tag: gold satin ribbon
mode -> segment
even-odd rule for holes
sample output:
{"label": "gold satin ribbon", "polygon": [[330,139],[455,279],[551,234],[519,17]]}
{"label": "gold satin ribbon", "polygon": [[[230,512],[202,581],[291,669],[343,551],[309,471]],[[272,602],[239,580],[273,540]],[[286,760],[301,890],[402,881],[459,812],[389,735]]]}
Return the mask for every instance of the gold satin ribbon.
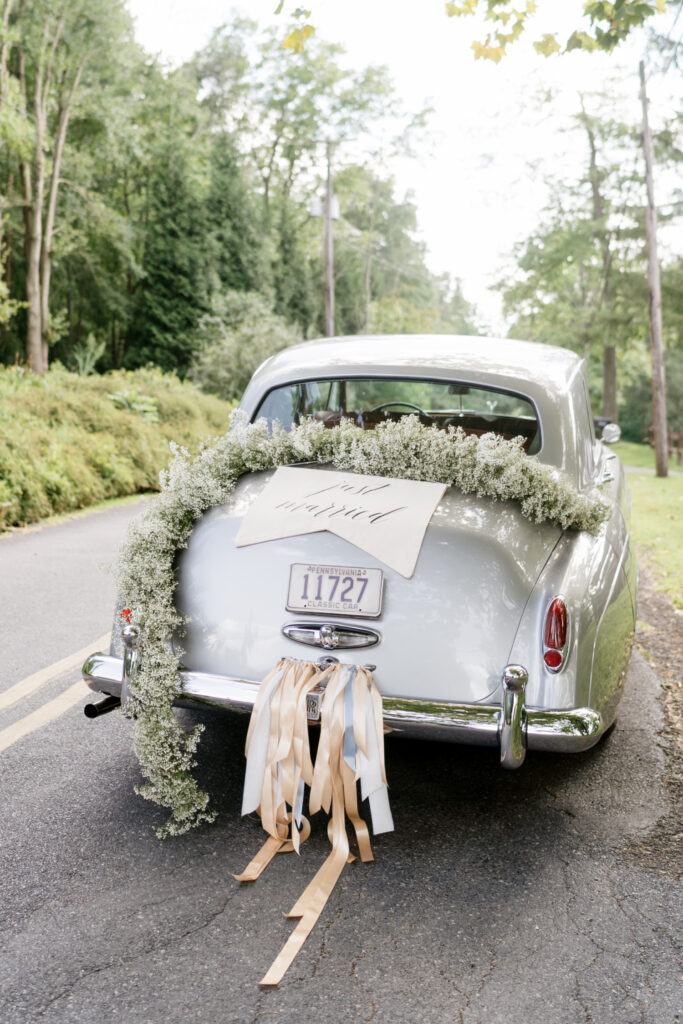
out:
{"label": "gold satin ribbon", "polygon": [[[242,874],[233,876],[240,882],[255,881],[277,853],[297,852],[310,834],[310,824],[302,814],[300,830],[293,817],[302,782],[310,787],[309,810],[311,814],[322,808],[331,815],[327,826],[331,852],[286,917],[301,919],[260,983],[264,986],[278,985],[319,918],[346,863],[353,860],[346,829],[346,816],[352,822],[362,862],[373,860],[368,827],[359,814],[356,783],[360,777],[359,754],[354,771],[345,759],[347,688],[351,683],[354,746],[368,758],[368,697],[378,746],[381,778],[386,786],[383,744],[382,700],[369,670],[336,663],[324,670],[313,663],[283,658],[262,683],[252,712],[245,752],[248,759],[256,731],[264,719],[269,693],[270,721],[259,815],[268,838]],[[321,707],[320,737],[314,766],[311,760],[306,709],[306,694],[325,683]]]}

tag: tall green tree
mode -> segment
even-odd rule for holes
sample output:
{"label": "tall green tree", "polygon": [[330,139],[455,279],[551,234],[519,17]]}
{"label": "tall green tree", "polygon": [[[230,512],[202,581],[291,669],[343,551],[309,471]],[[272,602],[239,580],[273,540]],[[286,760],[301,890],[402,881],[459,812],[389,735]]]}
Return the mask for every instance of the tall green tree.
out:
{"label": "tall green tree", "polygon": [[73,177],[81,179],[81,187],[66,190],[71,200],[71,243],[61,252],[59,285],[66,319],[66,337],[56,352],[69,363],[89,329],[107,341],[107,351],[100,364],[137,366],[152,361],[168,369],[187,370],[193,349],[192,334],[200,315],[208,308],[208,295],[218,278],[210,229],[217,224],[206,204],[211,182],[211,135],[205,111],[198,100],[195,81],[183,70],[167,73],[142,53],[129,60],[127,93],[112,105],[112,115],[100,123],[100,132],[87,125]]}
{"label": "tall green tree", "polygon": [[[44,372],[47,367],[49,345],[51,340],[50,299],[53,242],[56,225],[58,195],[70,121],[79,104],[87,101],[88,92],[99,80],[99,68],[114,60],[118,49],[132,38],[130,20],[121,0],[36,0],[30,5],[24,0],[15,3],[5,0],[0,45],[1,77],[5,91],[8,77],[15,79],[14,95],[18,93],[20,112],[26,125],[30,126],[31,146],[17,145],[14,153],[20,177],[24,218],[26,329],[26,346],[29,365],[37,372]],[[7,170],[7,186],[14,181],[14,167]],[[4,106],[11,94],[6,90],[2,99]]]}
{"label": "tall green tree", "polygon": [[[396,195],[393,178],[375,173],[369,166],[352,164],[343,168],[335,178],[335,190],[339,201],[340,217],[335,223],[335,301],[337,331],[342,334],[355,334],[369,331],[380,333],[476,333],[474,311],[464,299],[458,282],[432,274],[425,263],[425,247],[418,235],[417,210],[410,194],[400,200]],[[310,236],[312,273],[316,280],[322,280],[323,273],[320,220],[317,220],[315,236]],[[323,331],[322,295],[318,292],[316,330]]]}
{"label": "tall green tree", "polygon": [[254,184],[253,176],[240,153],[234,135],[224,130],[214,134],[211,141],[210,180],[206,204],[208,238],[211,260],[220,290],[248,291],[268,293],[273,289],[269,277],[271,254],[271,244],[265,229],[265,220],[262,205]]}
{"label": "tall green tree", "polygon": [[114,68],[109,71],[85,110],[73,118],[65,157],[58,209],[60,224],[53,251],[52,314],[61,324],[60,338],[53,343],[53,356],[73,366],[81,347],[92,332],[107,347],[99,366],[120,366],[130,343],[129,333],[137,291],[141,280],[150,173],[154,162],[154,149],[160,145],[155,129],[159,89],[166,89],[164,76],[138,46],[132,46],[122,52]]}
{"label": "tall green tree", "polygon": [[277,352],[302,340],[301,334],[296,328],[274,313],[262,295],[254,292],[228,292],[214,297],[211,311],[201,318],[197,331],[198,347],[197,355],[189,375],[203,390],[228,400],[239,399],[254,372],[263,361]]}
{"label": "tall green tree", "polygon": [[261,175],[263,196],[267,211],[293,195],[303,181],[308,188],[319,167],[324,139],[329,137],[336,142],[349,137],[368,137],[377,123],[387,116],[387,111],[396,97],[385,67],[367,67],[359,72],[344,66],[342,47],[317,40],[294,58],[284,50],[276,33],[268,32],[262,44],[253,71],[251,101],[254,134],[252,153]]}
{"label": "tall green tree", "polygon": [[274,310],[280,316],[294,324],[306,335],[316,322],[316,291],[322,296],[322,274],[316,274],[307,237],[307,208],[287,198],[279,208],[277,221],[273,226],[274,255],[271,270],[274,295]]}
{"label": "tall green tree", "polygon": [[308,239],[317,249],[317,237],[307,226],[309,201],[318,187],[325,140],[332,139],[336,145],[352,136],[357,146],[370,139],[380,124],[391,125],[391,133],[400,134],[409,119],[401,111],[385,68],[370,67],[357,71],[345,66],[343,48],[315,39],[294,57],[283,49],[278,34],[269,31],[262,40],[250,76],[251,86],[241,136],[249,139],[250,157],[260,178],[266,230],[273,238],[272,273],[277,313],[294,321],[307,333],[317,323],[317,301],[312,294],[313,280],[321,272],[319,263],[312,268]]}
{"label": "tall green tree", "polygon": [[367,166],[351,166],[341,171],[336,182],[343,218],[337,231],[339,256],[337,279],[340,315],[344,329],[350,333],[369,330],[384,333],[415,333],[419,332],[472,333],[476,331],[474,311],[464,299],[458,282],[452,283],[448,277],[437,277],[427,269],[425,247],[418,235],[417,209],[410,194],[400,200],[395,194],[394,180],[389,176],[380,176]]}
{"label": "tall green tree", "polygon": [[131,341],[125,364],[134,368],[149,362],[184,375],[191,364],[195,346],[194,336],[200,317],[208,308],[206,281],[205,241],[207,225],[203,205],[197,196],[187,155],[176,148],[171,138],[167,143],[166,162],[157,161],[150,176],[146,232],[142,265],[142,281],[133,310],[133,322],[130,329]]}
{"label": "tall green tree", "polygon": [[378,302],[387,323],[441,323],[456,294],[427,271],[411,200],[397,201],[386,173],[342,169],[341,163],[362,149],[371,169],[392,151],[391,142],[424,118],[409,119],[398,107],[390,81],[382,68],[349,69],[341,49],[316,40],[293,60],[272,35],[263,37],[247,19],[236,19],[182,68],[169,72],[133,42],[130,19],[118,0],[0,0],[0,360],[27,357],[31,366],[42,370],[48,354],[72,366],[137,366],[150,361],[185,374],[194,361],[204,325],[240,293],[254,297],[255,306],[294,328],[291,337],[308,336],[320,328],[323,300],[320,221],[311,216],[309,204],[319,187],[324,138],[331,132],[340,144],[336,157],[343,216],[337,226],[339,329],[349,333],[366,329]]}
{"label": "tall green tree", "polygon": [[644,268],[643,181],[637,165],[637,133],[611,118],[589,114],[583,101],[576,119],[577,130],[583,137],[586,155],[585,171],[578,181],[554,184],[554,199],[543,224],[515,249],[517,268],[501,286],[506,314],[515,317],[511,332],[576,349],[602,367],[601,393],[604,415],[617,420],[617,375],[618,353],[647,337],[647,295]]}

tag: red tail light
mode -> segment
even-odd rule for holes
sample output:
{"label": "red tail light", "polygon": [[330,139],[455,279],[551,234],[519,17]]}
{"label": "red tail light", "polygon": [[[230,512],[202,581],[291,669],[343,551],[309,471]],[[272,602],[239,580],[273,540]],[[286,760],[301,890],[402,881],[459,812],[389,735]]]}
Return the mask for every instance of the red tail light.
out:
{"label": "red tail light", "polygon": [[550,605],[546,617],[544,636],[544,646],[552,648],[556,650],[560,650],[566,645],[567,631],[567,611],[565,603],[559,598],[555,598]]}
{"label": "red tail light", "polygon": [[546,616],[543,635],[544,661],[549,669],[556,671],[561,668],[565,657],[568,633],[568,614],[565,602],[560,598],[556,598],[550,603]]}

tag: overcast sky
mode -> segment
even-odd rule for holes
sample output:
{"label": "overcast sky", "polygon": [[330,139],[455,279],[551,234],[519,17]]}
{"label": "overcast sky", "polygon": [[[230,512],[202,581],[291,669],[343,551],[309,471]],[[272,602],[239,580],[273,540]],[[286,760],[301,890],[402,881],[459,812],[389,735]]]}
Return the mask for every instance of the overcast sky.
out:
{"label": "overcast sky", "polygon": [[[603,89],[610,80],[616,88],[622,112],[639,115],[637,65],[645,40],[641,32],[611,55],[575,53],[548,59],[536,55],[531,43],[546,32],[557,31],[564,39],[576,28],[583,4],[578,0],[543,0],[524,37],[498,65],[473,59],[470,43],[482,36],[481,21],[446,17],[444,0],[307,0],[318,35],[346,47],[348,66],[386,65],[406,109],[420,110],[428,100],[435,109],[430,121],[430,143],[418,158],[393,165],[399,196],[411,190],[417,204],[421,236],[428,248],[428,264],[434,272],[448,272],[462,280],[466,298],[475,303],[486,326],[496,332],[504,330],[499,296],[489,290],[508,264],[511,247],[535,227],[546,198],[543,175],[579,174],[586,157],[583,139],[567,130],[578,105],[578,93]],[[288,20],[273,14],[278,0],[248,0],[231,8],[215,0],[166,0],[161,18],[159,0],[128,0],[142,46],[173,64],[181,62],[206,43],[211,32],[238,10],[264,25],[281,25],[284,34]],[[674,70],[665,81],[652,79],[652,119],[671,106],[673,89],[681,84]],[[550,88],[555,98],[552,105],[539,106],[534,97]],[[672,26],[671,14],[655,18],[661,32]],[[681,18],[673,38],[683,31]]]}

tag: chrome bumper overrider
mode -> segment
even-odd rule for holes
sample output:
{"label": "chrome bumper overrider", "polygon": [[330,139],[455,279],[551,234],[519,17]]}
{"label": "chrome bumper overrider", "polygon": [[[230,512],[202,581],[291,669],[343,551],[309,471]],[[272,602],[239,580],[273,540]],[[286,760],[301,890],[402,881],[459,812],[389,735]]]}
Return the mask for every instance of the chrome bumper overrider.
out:
{"label": "chrome bumper overrider", "polygon": [[[502,766],[509,768],[519,767],[523,761],[526,749],[562,752],[574,752],[588,749],[598,741],[604,730],[602,715],[590,708],[544,710],[527,707],[524,702],[525,672],[518,666],[508,666],[504,674],[502,703],[497,705],[460,704],[388,697],[383,697],[383,714],[385,725],[398,735],[490,746],[500,746]],[[246,712],[251,711],[260,684],[253,681],[198,672],[180,671],[181,692],[175,704],[188,707],[206,705]],[[123,659],[95,652],[83,665],[83,678],[93,691],[120,696],[123,677]]]}

